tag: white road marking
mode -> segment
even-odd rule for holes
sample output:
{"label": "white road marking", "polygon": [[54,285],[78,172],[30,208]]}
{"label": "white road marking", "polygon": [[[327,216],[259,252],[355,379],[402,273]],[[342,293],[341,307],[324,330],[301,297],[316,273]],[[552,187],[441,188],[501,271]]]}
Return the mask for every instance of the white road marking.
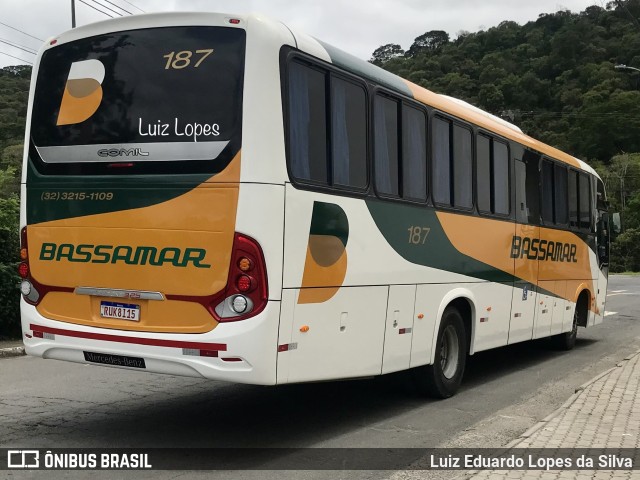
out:
{"label": "white road marking", "polygon": [[606,311],[604,315],[605,317],[613,315],[617,315],[619,313],[617,312]]}
{"label": "white road marking", "polygon": [[610,291],[609,293],[623,293],[628,291],[626,290],[618,290],[614,291]]}
{"label": "white road marking", "polygon": [[621,292],[619,293],[611,293],[606,296],[608,297],[622,295],[636,295],[638,294],[634,292],[630,292],[624,293],[625,292]]}

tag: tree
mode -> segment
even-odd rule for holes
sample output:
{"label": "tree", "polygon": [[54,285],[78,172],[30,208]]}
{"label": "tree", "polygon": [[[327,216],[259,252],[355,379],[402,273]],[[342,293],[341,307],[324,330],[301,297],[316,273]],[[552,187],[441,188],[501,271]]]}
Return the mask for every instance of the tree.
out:
{"label": "tree", "polygon": [[415,38],[414,42],[406,53],[408,57],[414,57],[421,53],[434,53],[440,50],[445,45],[449,44],[449,35],[447,32],[440,30],[432,30],[421,35]]}
{"label": "tree", "polygon": [[19,200],[17,195],[11,195],[7,198],[0,198],[0,243],[1,247],[0,252],[0,338],[12,338],[20,337],[19,310],[19,302],[20,296],[18,286],[20,280],[17,271],[19,259],[19,240],[18,236],[19,220]]}
{"label": "tree", "polygon": [[387,44],[378,48],[373,52],[372,57],[369,61],[374,64],[380,66],[392,59],[403,56],[405,52],[400,45],[396,44]]}

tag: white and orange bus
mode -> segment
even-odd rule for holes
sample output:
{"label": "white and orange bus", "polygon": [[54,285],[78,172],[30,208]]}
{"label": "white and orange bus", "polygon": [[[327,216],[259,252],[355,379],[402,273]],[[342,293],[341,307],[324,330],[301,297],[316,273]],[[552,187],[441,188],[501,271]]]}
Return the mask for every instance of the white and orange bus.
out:
{"label": "white and orange bus", "polygon": [[565,349],[574,346],[578,326],[588,327],[603,321],[608,261],[607,212],[603,183],[586,163],[527,136],[520,129],[466,103],[427,90],[275,21],[254,15],[172,13],[128,17],[75,29],[48,41],[38,54],[31,85],[22,184],[21,236],[22,326],[27,354],[48,358],[146,371],[266,385],[371,376],[409,369],[421,390],[441,398],[452,395],[459,388],[468,354],[547,336]]}

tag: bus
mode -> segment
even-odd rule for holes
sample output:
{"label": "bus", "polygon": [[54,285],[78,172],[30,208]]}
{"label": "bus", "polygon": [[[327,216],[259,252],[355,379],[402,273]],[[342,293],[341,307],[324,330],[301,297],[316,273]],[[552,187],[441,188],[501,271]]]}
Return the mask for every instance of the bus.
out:
{"label": "bus", "polygon": [[515,126],[462,101],[427,90],[279,22],[261,16],[206,13],[171,13],[134,16],[83,26],[48,40],[39,53],[32,73],[21,195],[21,317],[26,353],[43,358],[242,383],[269,385],[377,376],[406,370],[423,393],[444,399],[458,391],[468,357],[480,351],[546,337],[565,350],[575,346],[577,328],[603,322],[607,281],[609,241],[605,189],[596,172],[582,161],[531,138]]}

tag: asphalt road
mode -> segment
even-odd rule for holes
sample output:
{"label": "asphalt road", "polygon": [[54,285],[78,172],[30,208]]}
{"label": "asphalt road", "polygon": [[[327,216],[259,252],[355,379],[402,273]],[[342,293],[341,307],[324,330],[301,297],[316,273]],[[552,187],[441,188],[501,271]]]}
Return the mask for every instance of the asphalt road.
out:
{"label": "asphalt road", "polygon": [[[640,348],[640,277],[611,276],[607,306],[608,315],[603,325],[579,330],[576,348],[569,352],[554,351],[541,342],[527,343],[476,354],[470,359],[461,391],[451,399],[440,401],[422,399],[406,387],[402,374],[366,380],[271,387],[260,387],[142,373],[25,357],[0,359],[0,448],[123,447],[474,447],[502,446],[559,407],[580,385]],[[337,472],[315,471],[266,472],[256,471],[185,472],[137,472],[133,474],[110,472],[9,472],[0,472],[8,478],[148,478],[161,479],[213,477],[228,479],[261,478],[388,478],[393,472]],[[247,463],[256,466],[257,459],[247,458]]]}

